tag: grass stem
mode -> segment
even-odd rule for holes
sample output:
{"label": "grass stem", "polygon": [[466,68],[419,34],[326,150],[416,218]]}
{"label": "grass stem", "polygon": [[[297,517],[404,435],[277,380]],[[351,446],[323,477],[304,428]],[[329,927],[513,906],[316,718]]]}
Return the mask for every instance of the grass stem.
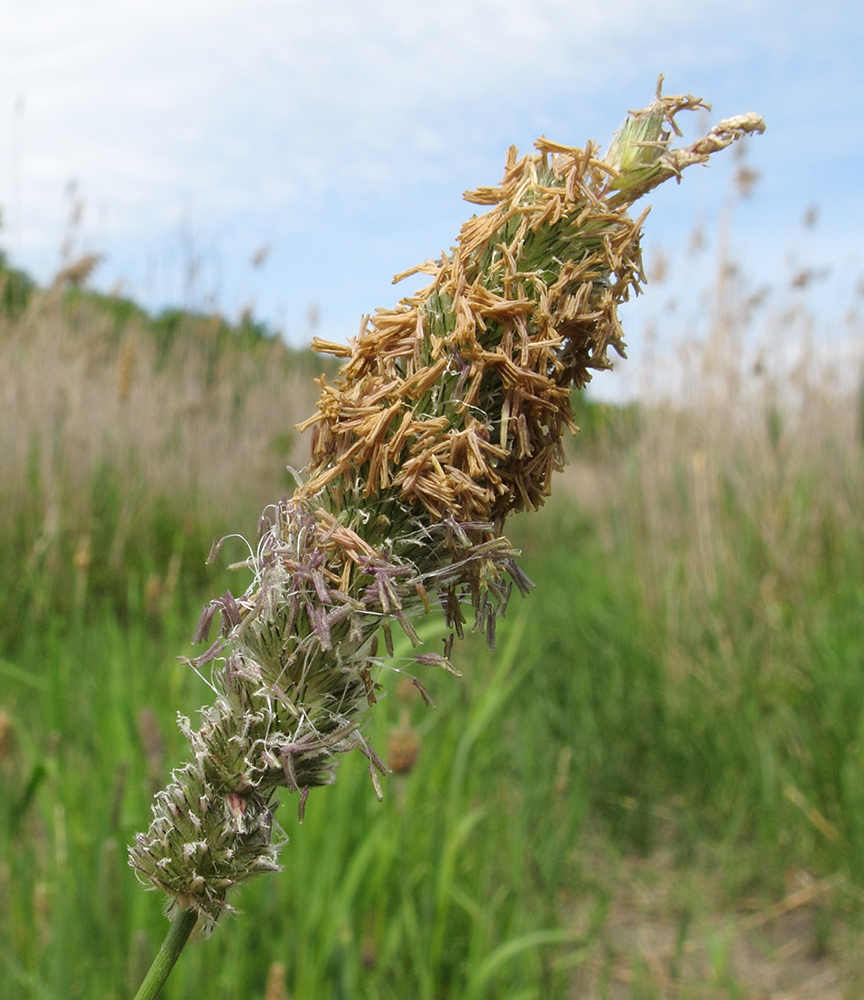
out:
{"label": "grass stem", "polygon": [[160,949],[133,1000],[155,1000],[158,996],[186,943],[198,919],[197,910],[181,910],[172,923]]}

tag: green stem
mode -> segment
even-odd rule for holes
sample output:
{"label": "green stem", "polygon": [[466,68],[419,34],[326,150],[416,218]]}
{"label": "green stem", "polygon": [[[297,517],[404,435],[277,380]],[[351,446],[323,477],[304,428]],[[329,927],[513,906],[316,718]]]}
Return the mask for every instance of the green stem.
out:
{"label": "green stem", "polygon": [[189,909],[181,911],[172,923],[160,949],[133,1000],[156,1000],[175,963],[188,940],[198,918],[197,911]]}

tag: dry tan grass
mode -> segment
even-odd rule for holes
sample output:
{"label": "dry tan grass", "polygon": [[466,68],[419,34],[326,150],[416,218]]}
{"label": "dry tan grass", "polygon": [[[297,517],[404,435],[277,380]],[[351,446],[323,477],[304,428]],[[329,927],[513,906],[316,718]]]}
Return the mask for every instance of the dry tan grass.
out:
{"label": "dry tan grass", "polygon": [[674,678],[701,671],[697,650],[705,650],[706,628],[723,653],[729,676],[718,676],[715,662],[705,682],[718,692],[733,679],[736,664],[731,637],[746,613],[756,629],[774,636],[763,670],[789,669],[771,659],[782,655],[783,635],[794,642],[790,629],[778,629],[783,608],[806,602],[812,566],[843,559],[843,552],[826,551],[832,540],[861,531],[864,496],[864,409],[861,323],[852,313],[839,349],[820,320],[799,304],[759,319],[753,305],[735,292],[735,268],[721,268],[707,333],[644,371],[638,437],[627,450],[575,444],[564,484],[593,516],[610,550],[630,550],[649,609],[666,624],[666,665]]}
{"label": "dry tan grass", "polygon": [[85,530],[90,486],[96,469],[106,464],[122,476],[123,519],[130,523],[158,494],[183,499],[202,514],[243,525],[285,488],[284,465],[304,466],[308,446],[291,427],[313,409],[316,392],[308,365],[300,365],[279,339],[254,348],[216,346],[217,318],[196,320],[195,337],[178,336],[163,357],[155,338],[134,319],[118,330],[112,316],[85,300],[70,304],[58,288],[36,294],[26,313],[14,322],[0,319],[0,468],[0,517],[11,518],[22,505],[33,503],[33,477],[38,474],[46,541],[62,530]]}

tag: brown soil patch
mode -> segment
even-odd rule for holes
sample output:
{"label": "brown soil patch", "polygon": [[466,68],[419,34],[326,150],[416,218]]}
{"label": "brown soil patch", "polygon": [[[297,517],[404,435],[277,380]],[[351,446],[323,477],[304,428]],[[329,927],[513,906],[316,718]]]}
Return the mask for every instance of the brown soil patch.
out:
{"label": "brown soil patch", "polygon": [[609,859],[609,855],[589,857],[580,850],[580,863],[591,880],[584,893],[565,907],[567,922],[591,941],[574,971],[572,1000],[664,1000],[678,997],[705,1000],[847,1000],[861,995],[855,964],[842,956],[857,953],[835,905],[846,889],[840,876],[817,879],[797,869],[787,873],[785,894],[778,900],[753,897],[730,902],[724,889],[724,873],[707,870],[702,866],[677,868],[666,851],[644,858]]}

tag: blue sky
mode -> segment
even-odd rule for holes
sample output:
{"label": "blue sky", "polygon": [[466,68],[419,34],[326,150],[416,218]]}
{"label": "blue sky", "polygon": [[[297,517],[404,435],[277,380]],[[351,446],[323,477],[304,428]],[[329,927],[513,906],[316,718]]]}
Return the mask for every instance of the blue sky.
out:
{"label": "blue sky", "polygon": [[[248,305],[298,345],[308,340],[313,306],[319,335],[341,340],[357,331],[362,313],[393,304],[412,287],[393,288],[391,275],[450,246],[472,208],[460,200],[464,189],[498,181],[508,145],[527,149],[541,133],[565,143],[607,142],[627,110],[649,102],[660,71],[668,93],[693,92],[713,103],[712,121],[751,109],[765,115],[769,131],[749,143],[745,161],[761,175],[752,196],[735,204],[730,242],[754,286],[782,286],[799,266],[831,269],[811,293],[836,303],[851,302],[864,275],[861,100],[864,89],[864,15],[858,2],[718,2],[614,0],[601,4],[570,0],[387,0],[298,2],[263,0],[0,0],[0,242],[15,261],[46,281],[61,264],[61,247],[71,234],[74,254],[92,251],[106,255],[93,283],[104,290],[118,286],[153,309],[172,303],[219,308],[232,317]],[[680,295],[708,277],[683,260],[693,226],[702,225],[716,244],[717,219],[729,204],[734,158],[727,150],[711,168],[693,168],[680,187],[656,192],[646,230],[646,256],[664,252],[681,278]],[[677,293],[667,284],[653,288],[626,318],[636,354],[646,313]],[[70,229],[68,218],[74,201],[84,204],[80,222]],[[801,218],[815,204],[817,224],[806,230]],[[250,262],[261,247],[271,248],[259,267]]]}

